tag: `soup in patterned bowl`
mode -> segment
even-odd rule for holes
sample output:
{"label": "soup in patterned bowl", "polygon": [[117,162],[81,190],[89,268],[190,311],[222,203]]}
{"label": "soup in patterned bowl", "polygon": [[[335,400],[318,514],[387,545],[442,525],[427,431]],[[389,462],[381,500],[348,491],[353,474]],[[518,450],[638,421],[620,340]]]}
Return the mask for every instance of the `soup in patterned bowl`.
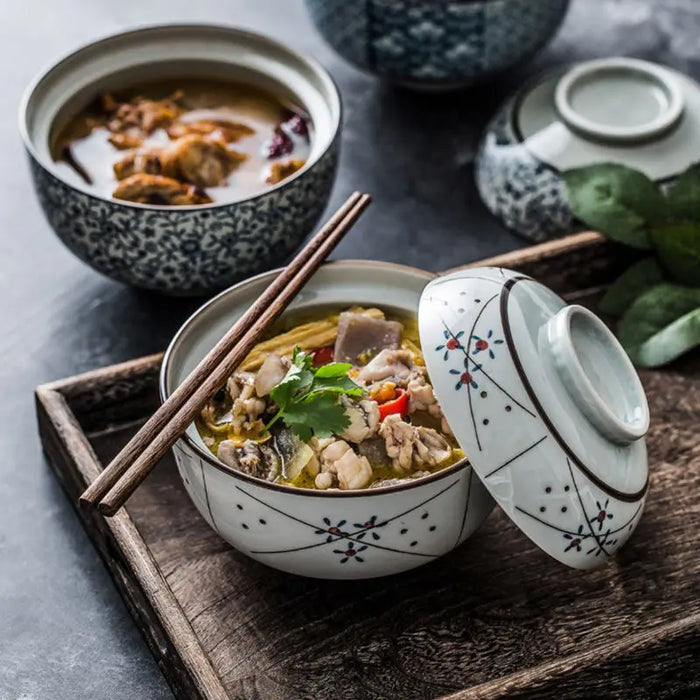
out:
{"label": "soup in patterned bowl", "polygon": [[[343,262],[324,265],[306,286],[277,326],[251,353],[174,447],[177,466],[191,499],[210,526],[237,549],[270,566],[301,575],[325,578],[368,578],[396,573],[432,561],[467,539],[487,516],[494,504],[456,442],[436,400],[422,355],[415,316],[421,292],[432,274],[387,263]],[[267,273],[230,288],[197,311],[179,331],[167,351],[161,375],[161,399],[165,399],[270,282],[275,273]]]}

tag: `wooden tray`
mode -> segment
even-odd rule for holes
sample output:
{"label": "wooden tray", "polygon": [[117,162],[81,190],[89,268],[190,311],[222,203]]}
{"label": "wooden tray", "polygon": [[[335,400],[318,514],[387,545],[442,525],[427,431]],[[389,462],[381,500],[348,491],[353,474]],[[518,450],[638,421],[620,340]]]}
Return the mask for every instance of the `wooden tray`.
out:
{"label": "wooden tray", "polygon": [[[507,694],[543,697],[639,697],[700,696],[700,453],[697,435],[700,422],[700,374],[696,356],[663,371],[642,373],[654,418],[648,441],[652,483],[647,508],[636,534],[616,559],[592,573],[569,570],[540,552],[497,510],[474,537],[453,553],[425,567],[390,578],[351,583],[308,580],[271,570],[234,551],[211,531],[190,503],[168,456],[115,518],[106,519],[94,512],[78,512],[178,698],[433,698],[493,698]],[[39,387],[35,393],[43,446],[72,503],[157,405],[156,382],[161,356],[152,356]],[[572,300],[591,302],[624,264],[617,249],[594,234],[583,234],[487,261],[531,274]]]}

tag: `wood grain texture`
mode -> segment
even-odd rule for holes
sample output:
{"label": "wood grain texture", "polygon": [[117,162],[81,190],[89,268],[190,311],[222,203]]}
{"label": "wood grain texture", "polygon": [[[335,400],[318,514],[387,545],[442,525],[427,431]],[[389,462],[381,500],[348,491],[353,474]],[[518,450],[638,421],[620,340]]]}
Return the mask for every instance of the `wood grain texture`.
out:
{"label": "wood grain texture", "polygon": [[[117,517],[128,517],[135,530],[132,541],[119,540],[99,514],[84,515],[86,526],[114,572],[178,697],[211,697],[192,681],[192,669],[182,658],[193,649],[167,630],[156,605],[163,591],[155,578],[145,585],[140,560],[152,558],[164,580],[165,590],[189,624],[203,663],[210,665],[228,695],[235,698],[400,698],[593,697],[651,698],[700,695],[700,536],[700,444],[700,362],[696,354],[666,370],[641,373],[653,417],[648,446],[652,480],[646,513],[631,540],[615,559],[599,570],[582,572],[566,569],[536,548],[499,511],[494,513],[475,536],[449,555],[423,568],[385,579],[351,583],[308,580],[271,570],[230,549],[200,518],[181,487],[170,455],[160,464]],[[50,456],[70,493],[82,460],[107,462],[135,431],[134,414],[141,410],[144,419],[156,404],[157,356],[115,370],[111,368],[51,388],[65,397],[77,420],[90,419],[89,449],[82,436],[77,446],[67,442],[65,430],[52,417],[61,406],[45,408],[42,432]],[[523,262],[524,270],[563,293],[574,294],[589,304],[619,261],[601,259],[601,248],[591,259],[590,241],[557,254]]]}

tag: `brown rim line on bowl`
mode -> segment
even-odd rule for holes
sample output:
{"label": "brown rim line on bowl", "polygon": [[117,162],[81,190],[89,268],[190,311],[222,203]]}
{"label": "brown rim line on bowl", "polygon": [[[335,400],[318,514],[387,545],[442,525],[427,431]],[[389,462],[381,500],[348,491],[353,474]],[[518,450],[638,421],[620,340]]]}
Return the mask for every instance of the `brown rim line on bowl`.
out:
{"label": "brown rim line on bowl", "polygon": [[[428,476],[407,480],[406,483],[361,490],[345,490],[334,489],[322,491],[307,489],[264,481],[234,469],[220,461],[205,447],[201,446],[186,433],[181,438],[204,459],[217,468],[263,487],[286,491],[298,495],[308,495],[330,497],[342,497],[365,496],[412,488],[425,482],[443,478],[451,473],[466,467],[469,463],[467,458]],[[161,402],[165,401],[169,394],[166,388],[167,377],[172,354],[180,336],[185,333],[188,325],[202,312],[225,302],[228,295],[234,290],[243,292],[248,288],[258,286],[262,280],[268,282],[274,275],[279,274],[279,270],[274,270],[256,276],[240,283],[231,289],[223,291],[197,310],[180,328],[165,352],[159,380],[159,393]],[[401,271],[409,271],[425,277],[426,282],[434,278],[435,274],[413,267],[394,263],[366,260],[343,260],[326,263],[323,268],[335,269],[357,265],[370,267],[389,268]]]}
{"label": "brown rim line on bowl", "polygon": [[[41,73],[27,88],[20,107],[20,127],[37,195],[50,224],[64,244],[76,255],[101,273],[126,283],[173,294],[200,294],[216,292],[232,283],[281,264],[311,232],[327,204],[337,168],[342,109],[338,90],[329,74],[317,62],[267,37],[233,27],[203,24],[172,24],[139,28],[111,35],[77,49]],[[309,116],[315,130],[306,164],[290,176],[252,196],[209,204],[168,206],[117,200],[59,172],[50,152],[50,136],[99,93],[153,80],[203,77],[251,84],[300,106]]]}
{"label": "brown rim line on bowl", "polygon": [[[200,514],[211,527],[238,550],[267,565],[296,574],[322,578],[365,578],[387,575],[425,564],[453,549],[473,533],[490,512],[494,502],[474,473],[468,459],[427,476],[396,485],[366,489],[325,491],[274,484],[249,476],[222,463],[207,449],[193,424],[175,444],[172,450],[185,488]],[[354,305],[377,306],[388,311],[416,313],[422,289],[435,276],[430,272],[397,264],[369,261],[341,261],[324,264],[314,275],[287,310],[287,315],[324,308],[340,310]],[[277,273],[269,272],[239,283],[218,295],[195,312],[182,326],[166,350],[160,376],[161,401],[184,379],[225,329],[247,308]]]}

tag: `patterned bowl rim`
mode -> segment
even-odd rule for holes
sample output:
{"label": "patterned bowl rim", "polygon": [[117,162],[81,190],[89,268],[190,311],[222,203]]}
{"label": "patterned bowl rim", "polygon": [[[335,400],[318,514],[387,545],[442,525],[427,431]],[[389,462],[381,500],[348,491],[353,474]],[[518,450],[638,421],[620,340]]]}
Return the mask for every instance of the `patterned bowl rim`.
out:
{"label": "patterned bowl rim", "polygon": [[[21,99],[18,113],[20,134],[26,151],[41,168],[68,188],[82,195],[117,206],[147,211],[171,212],[204,212],[257,200],[283,189],[304,175],[336,147],[342,123],[343,107],[341,95],[336,82],[327,70],[317,61],[264,34],[244,29],[231,25],[200,22],[169,22],[150,24],[106,34],[92,41],[84,43],[44,67],[26,87]],[[241,199],[207,204],[178,206],[145,204],[115,199],[71,184],[47,165],[37,151],[29,134],[28,123],[29,103],[42,82],[67,62],[100,45],[121,38],[161,30],[190,28],[194,30],[225,30],[233,37],[255,39],[289,55],[312,70],[325,84],[332,102],[330,111],[335,117],[331,126],[331,135],[325,148],[306,162],[304,166],[283,181],[257,194]]]}
{"label": "patterned bowl rim", "polygon": [[[179,438],[202,459],[210,465],[231,476],[261,487],[287,494],[320,498],[348,498],[381,495],[415,488],[444,479],[471,466],[467,458],[428,476],[413,479],[404,484],[365,489],[345,491],[338,490],[318,491],[268,482],[251,476],[229,467],[200,446],[186,432]],[[273,277],[281,272],[281,267],[249,278],[226,289],[201,306],[183,323],[174,336],[164,354],[159,375],[159,397],[162,404],[168,396],[166,381],[172,357],[185,333],[193,321],[210,308],[221,303],[229,296],[239,294],[266,277]],[[418,274],[428,282],[439,275],[419,268],[389,262],[370,260],[344,260],[325,263],[321,268],[334,267],[354,267],[359,266],[392,269]]]}

